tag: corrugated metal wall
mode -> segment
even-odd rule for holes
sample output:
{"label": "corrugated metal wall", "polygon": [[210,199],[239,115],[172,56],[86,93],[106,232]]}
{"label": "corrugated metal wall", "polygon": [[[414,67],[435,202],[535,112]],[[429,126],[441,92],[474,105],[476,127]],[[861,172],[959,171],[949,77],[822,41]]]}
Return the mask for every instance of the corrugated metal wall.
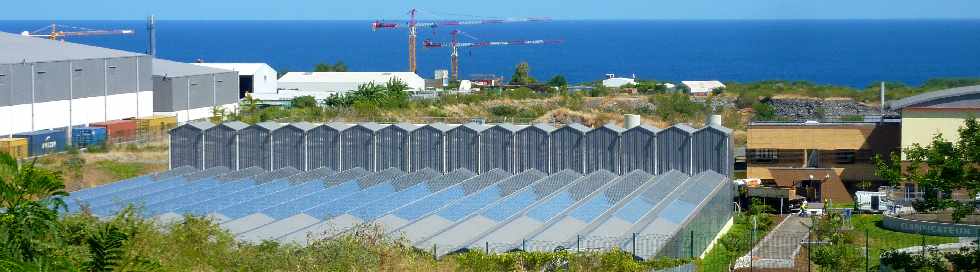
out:
{"label": "corrugated metal wall", "polygon": [[3,107],[12,105],[12,96],[13,90],[12,77],[13,79],[12,69],[11,65],[4,64],[0,64],[0,75],[5,75],[0,77],[0,107]]}
{"label": "corrugated metal wall", "polygon": [[308,169],[317,169],[323,167],[327,167],[334,170],[340,170],[341,161],[340,142],[340,138],[341,131],[332,126],[322,125],[310,130],[307,135],[307,143]]}
{"label": "corrugated metal wall", "polygon": [[377,136],[375,131],[361,125],[357,125],[341,132],[341,155],[342,159],[341,166],[342,170],[352,169],[358,167],[371,171],[376,170],[376,148]]}
{"label": "corrugated metal wall", "polygon": [[239,135],[239,168],[243,169],[251,167],[259,167],[263,169],[270,170],[272,165],[270,164],[271,158],[271,150],[272,144],[270,131],[258,125],[253,125],[246,128],[242,129]]}
{"label": "corrugated metal wall", "polygon": [[468,124],[466,125],[461,125],[448,131],[446,137],[446,149],[447,159],[446,157],[447,172],[462,168],[475,172],[479,172],[480,162],[480,133],[484,129],[476,129],[471,126],[481,126],[479,125]]}
{"label": "corrugated metal wall", "polygon": [[200,129],[188,124],[186,124],[170,130],[171,144],[170,154],[171,160],[171,169],[184,166],[189,166],[198,169],[203,169],[202,161],[203,141],[203,133]]}
{"label": "corrugated metal wall", "polygon": [[585,139],[585,146],[584,150],[585,154],[585,173],[590,173],[597,170],[603,169],[615,173],[620,174],[624,173],[621,166],[622,152],[621,128],[608,126],[604,126],[599,128],[594,129],[586,134]]}
{"label": "corrugated metal wall", "polygon": [[236,138],[238,131],[225,125],[219,125],[209,129],[204,132],[204,143],[205,153],[204,168],[206,169],[219,166],[223,166],[232,169],[237,170],[237,149]]}
{"label": "corrugated metal wall", "polygon": [[69,62],[64,61],[55,62],[35,63],[35,73],[34,82],[35,86],[34,97],[34,102],[38,103],[65,100],[69,100]]}
{"label": "corrugated metal wall", "polygon": [[546,125],[537,125],[524,128],[518,131],[515,136],[515,156],[516,156],[514,173],[519,173],[529,169],[536,169],[543,172],[550,172],[549,149],[549,133],[554,130]]}
{"label": "corrugated metal wall", "polygon": [[699,173],[703,171],[712,170],[720,174],[727,176],[731,174],[731,170],[732,164],[730,150],[730,139],[729,134],[722,130],[710,126],[701,129],[695,132],[693,141],[694,153],[693,160],[694,173]]}
{"label": "corrugated metal wall", "polygon": [[306,150],[304,138],[305,134],[302,129],[292,126],[284,126],[272,132],[273,170],[276,170],[287,167],[292,167],[301,170],[305,170],[306,162]]}
{"label": "corrugated metal wall", "polygon": [[442,173],[446,173],[446,148],[445,139],[446,135],[444,130],[437,126],[427,125],[410,132],[410,169],[412,172],[428,168]]}
{"label": "corrugated metal wall", "polygon": [[380,171],[390,168],[395,168],[404,171],[409,171],[409,140],[411,127],[407,125],[391,125],[382,129],[378,132],[377,157],[377,166],[376,170]]}
{"label": "corrugated metal wall", "polygon": [[578,124],[571,124],[556,130],[550,136],[550,156],[551,166],[549,171],[538,169],[545,172],[554,173],[564,170],[572,170],[578,172],[584,172],[584,160],[585,134],[589,129]]}
{"label": "corrugated metal wall", "polygon": [[655,128],[643,126],[637,126],[622,133],[622,172],[627,173],[636,170],[642,170],[648,173],[658,173],[657,166],[657,144],[656,135],[657,131]]}
{"label": "corrugated metal wall", "polygon": [[691,157],[692,152],[691,143],[691,131],[683,129],[678,126],[674,126],[663,130],[657,135],[657,147],[658,175],[673,170],[677,170],[691,175],[692,166]]}
{"label": "corrugated metal wall", "polygon": [[515,172],[515,130],[509,125],[497,125],[483,131],[480,138],[480,166],[479,171],[473,171],[479,173],[483,173],[495,169],[500,169],[511,173]]}

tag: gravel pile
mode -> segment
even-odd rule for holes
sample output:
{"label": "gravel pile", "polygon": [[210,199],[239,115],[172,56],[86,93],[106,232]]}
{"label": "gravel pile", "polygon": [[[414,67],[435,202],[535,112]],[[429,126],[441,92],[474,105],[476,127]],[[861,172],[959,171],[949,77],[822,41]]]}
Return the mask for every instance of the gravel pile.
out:
{"label": "gravel pile", "polygon": [[[831,100],[811,99],[777,99],[773,98],[765,102],[773,107],[777,116],[795,120],[810,120],[837,119],[848,116],[853,116],[876,115],[880,114],[879,108],[862,104],[850,99],[835,99]],[[888,111],[887,114],[894,114],[894,112]]]}

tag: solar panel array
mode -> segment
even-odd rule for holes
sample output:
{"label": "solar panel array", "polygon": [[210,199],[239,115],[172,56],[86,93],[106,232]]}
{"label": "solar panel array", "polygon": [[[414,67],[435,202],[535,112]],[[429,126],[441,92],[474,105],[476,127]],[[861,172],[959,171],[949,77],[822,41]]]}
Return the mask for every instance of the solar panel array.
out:
{"label": "solar panel array", "polygon": [[[201,168],[221,165],[233,170],[251,167],[275,170],[289,166],[303,171],[327,166],[335,171],[360,167],[374,172],[393,167],[407,172],[428,168],[444,173],[463,168],[480,174],[495,169],[503,169],[514,174],[533,169],[546,173],[555,173],[566,170],[589,173],[600,169],[620,175],[641,169],[653,175],[675,170],[690,174],[709,170],[730,176],[733,159],[730,129],[714,125],[698,129],[682,124],[663,129],[641,126],[627,130],[613,125],[591,128],[575,123],[556,128],[547,124],[520,126],[509,124],[486,125],[478,124],[378,124],[374,123],[346,124],[333,123],[327,124],[297,123],[285,125],[267,122],[249,126],[236,122],[231,125],[213,125],[209,123],[195,122],[175,128],[170,136],[176,139],[200,139],[201,144],[175,144],[171,146],[171,165]],[[229,148],[229,143],[238,147]]]}
{"label": "solar panel array", "polygon": [[409,173],[394,167],[376,173],[357,167],[342,171],[324,167],[309,171],[301,171],[289,166],[270,171],[258,166],[235,171],[219,166],[205,171],[184,167],[77,192],[67,198],[71,212],[90,211],[97,216],[108,217],[133,204],[141,214],[166,222],[179,222],[185,214],[210,217],[242,241],[258,242],[272,240],[288,243],[306,244],[311,239],[331,238],[367,224],[381,226],[391,237],[403,237],[416,247],[428,250],[435,248],[437,256],[468,249],[503,251],[517,249],[550,251],[557,247],[622,248],[632,246],[630,237],[634,232],[641,236],[660,237],[659,242],[643,244],[640,256],[645,258],[691,253],[681,245],[696,244],[702,252],[709,242],[696,237],[713,237],[731,217],[731,184],[725,176],[709,171],[692,177],[678,170],[655,176],[639,169],[621,176],[603,169],[584,175],[571,169],[549,174],[532,168],[517,174],[497,169],[478,174],[462,167],[446,174],[429,168]]}

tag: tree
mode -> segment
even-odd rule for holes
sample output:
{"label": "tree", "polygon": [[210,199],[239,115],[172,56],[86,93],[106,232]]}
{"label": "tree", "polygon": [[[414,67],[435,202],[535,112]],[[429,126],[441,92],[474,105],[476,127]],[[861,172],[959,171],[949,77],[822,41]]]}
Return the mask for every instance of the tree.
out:
{"label": "tree", "polygon": [[526,85],[531,84],[537,82],[534,78],[530,76],[530,68],[528,62],[522,62],[516,66],[515,71],[513,75],[511,80],[511,84],[518,85]]}
{"label": "tree", "polygon": [[555,76],[549,80],[547,84],[550,86],[558,88],[562,88],[567,87],[568,83],[566,79],[563,75],[557,75]]}
{"label": "tree", "polygon": [[338,61],[333,65],[321,63],[315,65],[314,70],[316,72],[347,72],[348,70],[347,66],[343,61]]}
{"label": "tree", "polygon": [[53,249],[52,240],[58,240],[59,235],[58,210],[66,207],[65,203],[62,198],[68,195],[64,190],[64,184],[60,176],[55,172],[34,167],[33,163],[22,165],[8,154],[0,152],[0,263],[9,260],[24,262],[35,262],[42,261]]}
{"label": "tree", "polygon": [[316,99],[312,96],[301,96],[295,97],[291,99],[290,104],[292,107],[301,108],[312,108],[317,107],[317,103]]}
{"label": "tree", "polygon": [[952,209],[952,217],[955,223],[976,210],[972,202],[960,202],[948,197],[955,191],[967,191],[972,197],[980,191],[980,123],[974,118],[967,118],[963,127],[958,130],[960,138],[957,142],[949,142],[942,138],[942,134],[937,134],[929,145],[924,147],[916,143],[904,151],[907,165],[903,167],[903,163],[900,153],[894,151],[887,160],[878,155],[875,156],[876,174],[894,185],[909,183],[915,184],[925,192],[922,199],[914,204],[915,210],[923,212]]}

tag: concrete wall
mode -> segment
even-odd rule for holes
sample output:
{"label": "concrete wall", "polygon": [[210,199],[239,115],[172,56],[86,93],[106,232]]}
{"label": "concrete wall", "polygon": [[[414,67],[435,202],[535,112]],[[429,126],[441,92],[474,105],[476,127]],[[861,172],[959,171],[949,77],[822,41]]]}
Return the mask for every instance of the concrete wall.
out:
{"label": "concrete wall", "polygon": [[935,135],[942,134],[944,140],[954,142],[959,139],[958,129],[963,126],[967,118],[980,116],[980,109],[938,109],[934,110],[909,108],[902,111],[901,144],[902,149],[908,148],[914,144],[919,144],[923,146],[929,145]]}

